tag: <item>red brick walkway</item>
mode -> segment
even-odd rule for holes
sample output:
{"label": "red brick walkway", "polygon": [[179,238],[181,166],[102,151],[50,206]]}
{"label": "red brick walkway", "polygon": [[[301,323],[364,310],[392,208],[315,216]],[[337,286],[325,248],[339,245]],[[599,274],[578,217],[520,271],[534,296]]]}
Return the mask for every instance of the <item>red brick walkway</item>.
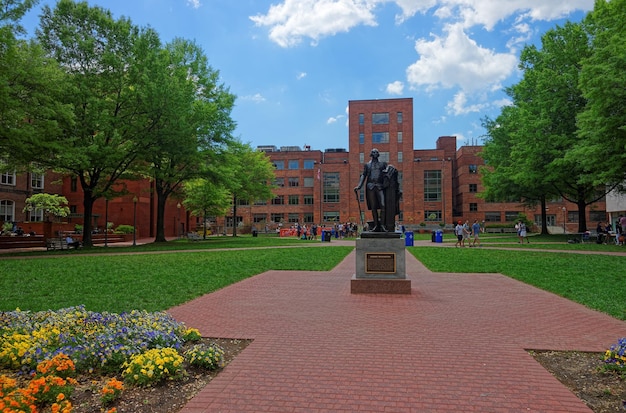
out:
{"label": "red brick walkway", "polygon": [[411,296],[371,295],[351,295],[350,280],[355,268],[354,251],[340,265],[330,272],[269,271],[172,309],[173,317],[211,337],[255,339],[252,343],[183,409],[181,413],[220,412],[421,412],[591,412],[580,400],[529,356],[525,349],[601,351],[626,334],[626,323],[498,274],[460,274],[432,273],[407,252],[407,275],[412,281]]}

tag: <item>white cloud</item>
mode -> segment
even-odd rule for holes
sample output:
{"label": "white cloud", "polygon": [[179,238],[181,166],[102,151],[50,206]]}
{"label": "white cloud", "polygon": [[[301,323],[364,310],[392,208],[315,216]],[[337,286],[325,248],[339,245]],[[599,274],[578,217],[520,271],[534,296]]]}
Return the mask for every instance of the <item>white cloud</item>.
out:
{"label": "white cloud", "polygon": [[345,117],[344,115],[337,115],[337,116],[329,118],[326,123],[329,124],[333,124],[337,122],[341,119]]}
{"label": "white cloud", "polygon": [[290,47],[299,44],[305,36],[312,40],[311,44],[316,44],[321,38],[334,35],[341,32],[347,32],[352,28],[362,24],[372,26],[377,26],[373,12],[374,7],[381,0],[285,0],[280,4],[273,4],[265,15],[257,15],[249,17],[257,26],[269,27],[269,38],[282,47]]}
{"label": "white cloud", "polygon": [[463,91],[459,91],[459,92],[455,94],[453,101],[449,102],[446,107],[446,112],[456,115],[460,115],[472,113],[477,113],[482,111],[489,105],[485,103],[477,103],[468,105],[468,100],[467,96]]}
{"label": "white cloud", "polygon": [[247,101],[251,101],[255,103],[260,103],[266,101],[265,97],[264,97],[259,93],[252,95],[248,95],[241,97],[242,100]]}
{"label": "white cloud", "polygon": [[386,92],[391,95],[400,95],[403,93],[404,87],[404,83],[400,81],[395,81],[389,84],[388,84],[386,88]]}
{"label": "white cloud", "polygon": [[192,7],[192,8],[197,9],[201,6],[201,4],[200,0],[187,0],[187,4]]}
{"label": "white cloud", "polygon": [[424,86],[428,89],[460,87],[463,91],[474,91],[487,88],[494,90],[500,88],[500,83],[510,75],[516,67],[517,59],[513,54],[495,52],[481,47],[466,35],[460,24],[447,26],[446,31],[446,37],[433,36],[434,40],[430,41],[422,39],[416,41],[415,48],[420,58],[406,69],[407,79],[413,89]]}
{"label": "white cloud", "polygon": [[307,75],[307,73],[305,72],[301,72],[297,74],[296,77],[297,80],[300,80],[306,77]]}

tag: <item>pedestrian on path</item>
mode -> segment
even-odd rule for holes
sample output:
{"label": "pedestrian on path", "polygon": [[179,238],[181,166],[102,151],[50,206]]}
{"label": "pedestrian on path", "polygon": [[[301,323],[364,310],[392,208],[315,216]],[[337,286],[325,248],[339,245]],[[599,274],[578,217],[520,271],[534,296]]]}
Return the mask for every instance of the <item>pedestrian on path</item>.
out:
{"label": "pedestrian on path", "polygon": [[480,240],[479,238],[481,230],[481,226],[476,219],[474,222],[472,225],[473,241],[472,246],[476,248],[476,243],[478,240],[478,245],[480,248]]}
{"label": "pedestrian on path", "polygon": [[463,241],[464,239],[464,232],[463,228],[462,221],[459,220],[455,228],[455,233],[457,237],[457,242],[455,243],[455,247],[463,247],[464,245]]}

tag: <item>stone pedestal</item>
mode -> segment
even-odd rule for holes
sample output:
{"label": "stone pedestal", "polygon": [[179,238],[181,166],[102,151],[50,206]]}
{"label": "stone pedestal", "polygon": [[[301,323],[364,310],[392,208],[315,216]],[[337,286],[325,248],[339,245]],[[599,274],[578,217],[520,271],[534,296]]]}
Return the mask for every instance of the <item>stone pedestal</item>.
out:
{"label": "stone pedestal", "polygon": [[356,239],[356,271],[351,280],[351,293],[406,294],[411,294],[411,281],[406,278],[405,245],[400,233],[389,233],[363,232],[360,239]]}

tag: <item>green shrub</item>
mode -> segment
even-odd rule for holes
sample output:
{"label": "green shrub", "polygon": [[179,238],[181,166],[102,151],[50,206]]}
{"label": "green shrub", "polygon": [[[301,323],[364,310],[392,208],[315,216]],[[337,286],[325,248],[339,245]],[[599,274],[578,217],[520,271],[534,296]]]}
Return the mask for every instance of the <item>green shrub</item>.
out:
{"label": "green shrub", "polygon": [[131,225],[120,225],[116,228],[115,233],[122,234],[132,234],[134,231],[134,227]]}

